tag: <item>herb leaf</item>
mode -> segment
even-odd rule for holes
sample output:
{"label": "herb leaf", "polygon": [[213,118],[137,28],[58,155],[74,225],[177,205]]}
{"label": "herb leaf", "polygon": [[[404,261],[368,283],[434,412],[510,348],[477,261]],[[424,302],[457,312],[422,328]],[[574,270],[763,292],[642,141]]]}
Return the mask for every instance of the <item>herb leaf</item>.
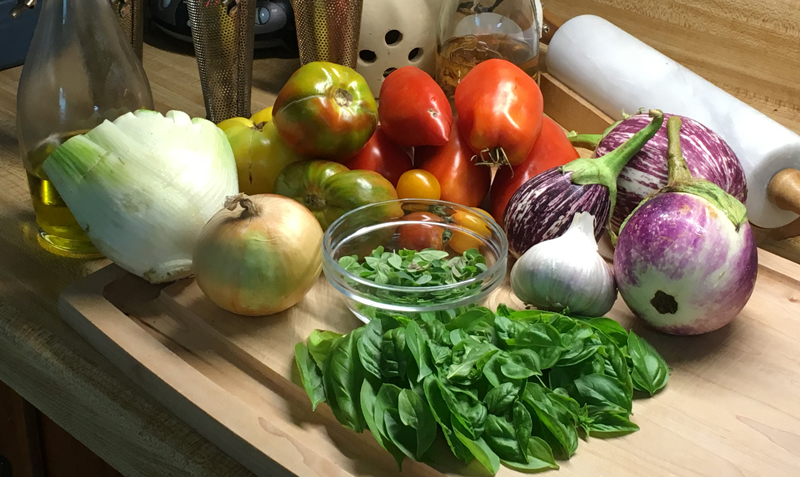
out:
{"label": "herb leaf", "polygon": [[631,375],[634,386],[640,390],[646,391],[652,396],[666,385],[669,378],[669,367],[663,358],[649,343],[642,339],[631,330],[627,341],[628,349],[633,365]]}
{"label": "herb leaf", "polygon": [[298,342],[295,347],[295,359],[300,375],[303,386],[311,401],[313,411],[318,405],[326,400],[324,388],[323,387],[322,374],[309,353],[308,348],[302,342]]}
{"label": "herb leaf", "polygon": [[358,328],[335,343],[331,349],[323,374],[323,383],[326,397],[335,416],[342,425],[357,432],[361,432],[365,426],[364,418],[360,408],[360,392],[363,379],[363,374],[358,357],[356,342],[364,332],[364,328]]}

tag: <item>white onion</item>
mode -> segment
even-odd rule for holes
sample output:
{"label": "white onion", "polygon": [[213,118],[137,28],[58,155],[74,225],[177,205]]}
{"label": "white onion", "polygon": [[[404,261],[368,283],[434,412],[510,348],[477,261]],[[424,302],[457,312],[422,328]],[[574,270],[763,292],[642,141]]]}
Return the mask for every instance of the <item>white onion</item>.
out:
{"label": "white onion", "polygon": [[316,282],[321,270],[321,248],[323,231],[313,214],[297,201],[281,196],[269,194],[250,196],[240,194],[227,200],[226,207],[213,216],[202,230],[194,255],[195,280],[208,298],[223,309],[242,315],[267,315],[280,312],[299,302]]}

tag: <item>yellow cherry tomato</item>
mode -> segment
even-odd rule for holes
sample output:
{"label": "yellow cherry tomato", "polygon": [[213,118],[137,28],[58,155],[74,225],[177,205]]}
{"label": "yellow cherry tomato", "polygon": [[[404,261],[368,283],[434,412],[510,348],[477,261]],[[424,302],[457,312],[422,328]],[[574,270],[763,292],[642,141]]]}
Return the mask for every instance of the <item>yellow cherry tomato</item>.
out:
{"label": "yellow cherry tomato", "polygon": [[422,199],[439,200],[441,195],[441,190],[439,182],[434,175],[427,171],[420,169],[412,169],[402,174],[399,179],[396,188],[399,199]]}
{"label": "yellow cherry tomato", "polygon": [[267,123],[272,121],[272,113],[273,107],[271,106],[261,110],[252,115],[250,119],[254,124],[258,124],[262,122]]}
{"label": "yellow cherry tomato", "polygon": [[242,117],[233,117],[220,122],[216,125],[224,131],[228,131],[231,127],[238,126],[252,127],[254,124],[250,119]]}
{"label": "yellow cherry tomato", "polygon": [[470,232],[454,231],[448,243],[455,253],[461,254],[470,249],[474,248],[480,250],[483,241],[479,237],[487,238],[491,237],[491,232],[488,221],[492,220],[486,211],[475,208],[468,212],[463,210],[458,210],[452,215],[453,221],[456,225],[468,230]]}

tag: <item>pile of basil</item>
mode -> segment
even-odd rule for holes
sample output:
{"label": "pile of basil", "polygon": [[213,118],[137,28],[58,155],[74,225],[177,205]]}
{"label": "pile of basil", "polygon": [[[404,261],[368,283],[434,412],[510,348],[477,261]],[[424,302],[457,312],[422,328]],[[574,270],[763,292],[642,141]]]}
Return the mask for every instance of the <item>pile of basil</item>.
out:
{"label": "pile of basil", "polygon": [[328,331],[314,331],[306,343],[296,344],[296,361],[302,381],[314,407],[326,401],[341,424],[358,432],[369,429],[377,441],[401,463],[405,457],[426,462],[439,429],[455,456],[466,462],[476,459],[492,473],[497,473],[500,463],[523,472],[559,468],[554,458],[567,459],[577,450],[579,436],[611,437],[632,433],[640,428],[629,419],[635,390],[652,395],[666,385],[670,373],[666,363],[650,344],[609,318],[579,319],[556,313],[535,310],[515,311],[501,304],[496,313],[478,306],[462,312],[424,313],[414,317],[381,313],[369,323],[344,336]]}

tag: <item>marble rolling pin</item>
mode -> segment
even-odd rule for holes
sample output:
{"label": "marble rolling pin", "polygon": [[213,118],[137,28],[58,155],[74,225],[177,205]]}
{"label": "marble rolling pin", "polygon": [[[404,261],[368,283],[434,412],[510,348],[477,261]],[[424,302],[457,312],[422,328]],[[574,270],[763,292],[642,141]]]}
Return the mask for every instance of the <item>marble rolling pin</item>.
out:
{"label": "marble rolling pin", "polygon": [[765,228],[777,228],[797,220],[800,209],[800,136],[694,73],[602,18],[590,14],[569,19],[555,31],[550,41],[547,56],[548,72],[614,119],[621,119],[623,111],[633,114],[642,107],[660,109],[665,112],[683,115],[701,122],[722,136],[736,153],[745,171],[748,183],[747,215],[753,224]]}

